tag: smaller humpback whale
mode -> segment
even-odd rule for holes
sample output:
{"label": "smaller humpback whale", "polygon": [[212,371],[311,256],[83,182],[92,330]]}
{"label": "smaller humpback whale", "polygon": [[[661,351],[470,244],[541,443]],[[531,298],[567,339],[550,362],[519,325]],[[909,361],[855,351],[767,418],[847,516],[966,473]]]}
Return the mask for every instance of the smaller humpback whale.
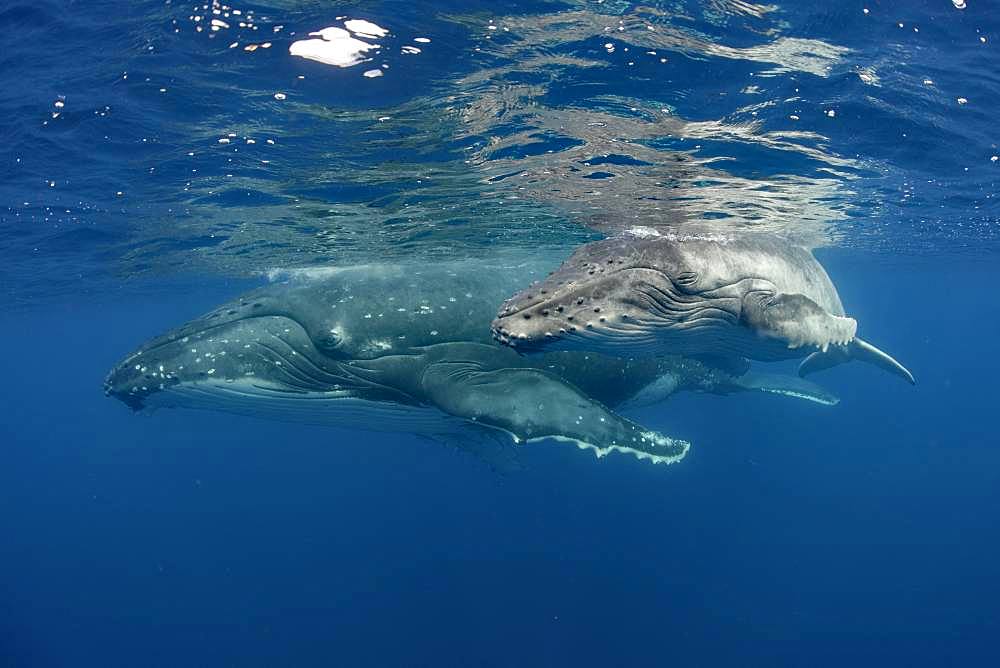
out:
{"label": "smaller humpback whale", "polygon": [[794,377],[753,374],[733,375],[693,360],[670,356],[629,360],[589,353],[554,353],[527,358],[492,342],[489,325],[496,303],[517,286],[517,276],[545,275],[530,264],[487,268],[480,263],[457,262],[427,266],[375,265],[313,271],[253,291],[143,345],[114,368],[105,382],[105,391],[136,410],[166,406],[203,408],[277,419],[411,433],[461,444],[463,435],[506,432],[518,442],[552,438],[604,453],[616,450],[667,464],[683,458],[690,444],[646,429],[611,410],[658,402],[679,389],[726,394],[743,391],[777,393],[833,405],[837,399],[811,383]]}
{"label": "smaller humpback whale", "polygon": [[809,251],[770,235],[758,234],[732,239],[621,236],[583,245],[550,276],[506,301],[492,324],[495,339],[522,352],[562,350],[584,350],[624,356],[669,353],[715,360],[731,368],[741,368],[750,359],[765,361],[805,358],[798,369],[801,376],[854,359],[871,363],[913,384],[913,375],[895,359],[857,336],[857,321],[846,316],[838,293],[825,271]]}

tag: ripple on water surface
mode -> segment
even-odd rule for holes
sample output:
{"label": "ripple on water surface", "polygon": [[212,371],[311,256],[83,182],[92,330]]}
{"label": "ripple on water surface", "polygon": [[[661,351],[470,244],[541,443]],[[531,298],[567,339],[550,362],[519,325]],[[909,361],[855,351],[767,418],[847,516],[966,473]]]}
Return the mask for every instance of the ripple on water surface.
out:
{"label": "ripple on water surface", "polygon": [[7,33],[0,71],[38,83],[26,89],[9,78],[0,95],[6,110],[0,128],[9,141],[0,181],[7,295],[55,291],[101,277],[193,270],[245,274],[273,266],[358,262],[373,257],[482,254],[492,247],[552,247],[557,253],[598,233],[638,227],[670,233],[692,228],[724,232],[774,230],[811,247],[834,244],[908,252],[995,248],[1000,230],[994,185],[999,161],[991,113],[1000,103],[992,49],[996,18],[977,7],[916,8],[760,5],[722,1],[671,6],[576,2],[499,8],[494,4],[380,3],[334,9],[311,5],[266,4],[90,3],[67,12],[53,4],[15,2],[0,10]]}

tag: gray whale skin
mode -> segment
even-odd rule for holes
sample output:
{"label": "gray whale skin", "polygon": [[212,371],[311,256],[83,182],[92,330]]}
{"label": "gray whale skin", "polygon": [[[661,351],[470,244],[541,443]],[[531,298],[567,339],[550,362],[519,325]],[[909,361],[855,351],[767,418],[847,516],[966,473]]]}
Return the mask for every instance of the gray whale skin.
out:
{"label": "gray whale skin", "polygon": [[624,235],[583,245],[550,276],[506,301],[492,324],[495,339],[520,351],[584,350],[624,356],[666,353],[689,356],[711,356],[738,364],[747,360],[775,361],[805,357],[799,368],[800,377],[853,359],[869,362],[913,384],[913,375],[892,357],[857,336],[857,321],[845,315],[839,294],[824,269],[809,251],[771,235],[750,234],[736,239]]}
{"label": "gray whale skin", "polygon": [[255,290],[149,342],[117,364],[106,379],[105,392],[137,410],[168,406],[202,408],[287,420],[420,434],[459,445],[505,432],[519,442],[548,438],[569,441],[602,455],[614,450],[656,462],[671,463],[683,458],[690,444],[649,430],[613,412],[612,408],[655,403],[681,388],[723,394],[745,390],[778,393],[833,405],[838,400],[811,383],[794,377],[751,374],[736,376],[689,359],[668,357],[628,360],[588,353],[553,353],[527,358],[492,341],[489,323],[499,301],[527,277],[544,275],[544,270],[527,264],[499,267],[469,262],[425,266],[375,265],[291,273],[291,279]]}

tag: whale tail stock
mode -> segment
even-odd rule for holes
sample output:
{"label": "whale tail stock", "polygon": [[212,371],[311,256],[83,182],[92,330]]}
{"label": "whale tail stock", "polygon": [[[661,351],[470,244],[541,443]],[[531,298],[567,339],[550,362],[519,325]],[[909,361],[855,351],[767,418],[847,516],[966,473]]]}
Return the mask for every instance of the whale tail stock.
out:
{"label": "whale tail stock", "polygon": [[798,370],[799,376],[804,377],[809,374],[838,365],[851,360],[858,360],[871,364],[903,379],[912,385],[917,384],[911,372],[890,355],[859,337],[855,337],[848,344],[831,346],[825,351],[817,351],[806,357],[800,365]]}

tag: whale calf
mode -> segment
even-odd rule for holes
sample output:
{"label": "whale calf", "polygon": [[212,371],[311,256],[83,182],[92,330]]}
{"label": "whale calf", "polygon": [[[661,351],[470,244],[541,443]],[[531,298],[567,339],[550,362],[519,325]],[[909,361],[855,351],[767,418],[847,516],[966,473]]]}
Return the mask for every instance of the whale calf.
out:
{"label": "whale calf", "polygon": [[278,419],[414,433],[456,442],[451,436],[490,430],[510,434],[516,442],[549,438],[572,442],[601,454],[617,450],[666,464],[680,460],[688,450],[688,442],[659,434],[615,413],[614,408],[654,403],[681,389],[724,394],[746,390],[776,393],[831,404],[837,399],[813,384],[794,377],[747,374],[735,376],[696,361],[673,356],[629,360],[589,353],[552,353],[527,358],[492,342],[489,323],[498,302],[525,276],[544,276],[544,270],[529,264],[490,267],[468,261],[432,265],[373,265],[290,274],[288,280],[255,290],[144,344],[112,370],[105,383],[105,392],[138,411],[164,406],[204,408]]}
{"label": "whale calf", "polygon": [[523,352],[562,350],[590,351],[625,356],[667,353],[725,360],[723,365],[738,369],[749,359],[764,361],[805,358],[798,369],[801,376],[853,359],[869,362],[913,384],[913,375],[892,357],[857,336],[857,321],[846,316],[837,291],[821,264],[807,250],[770,235],[752,234],[733,239],[622,236],[584,244],[550,276],[505,301],[491,327],[497,341]]}

